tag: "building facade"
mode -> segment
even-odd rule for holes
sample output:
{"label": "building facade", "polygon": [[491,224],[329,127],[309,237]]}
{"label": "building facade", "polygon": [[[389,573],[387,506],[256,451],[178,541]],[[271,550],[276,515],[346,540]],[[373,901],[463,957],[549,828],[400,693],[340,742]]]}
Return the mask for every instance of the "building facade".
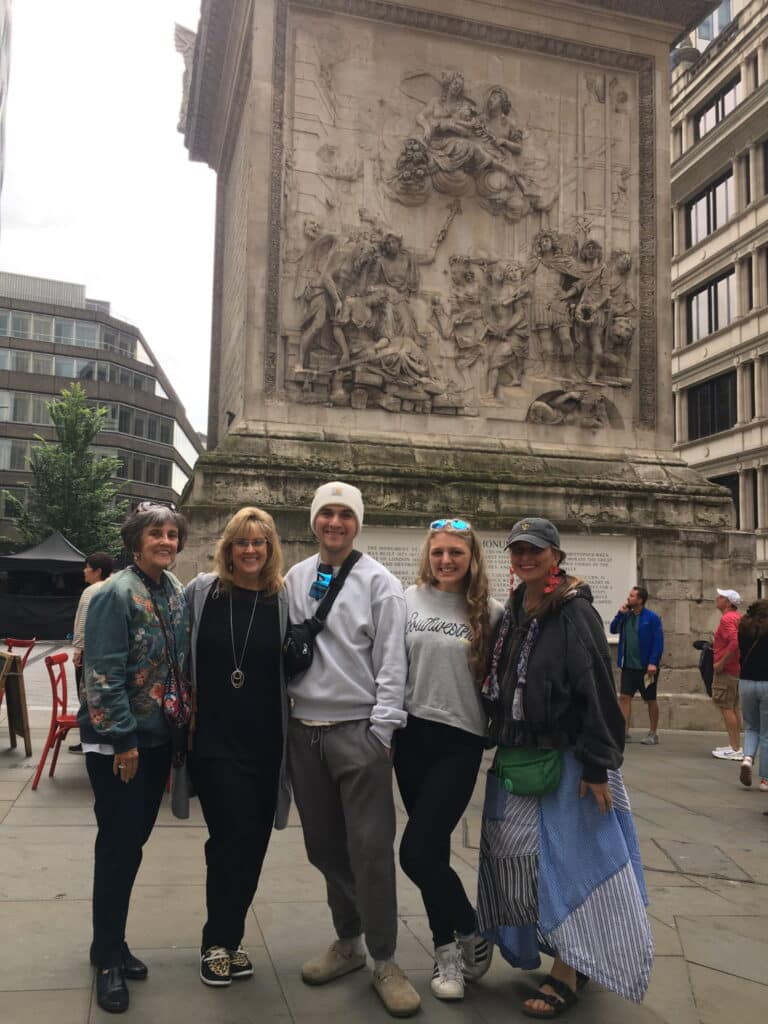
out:
{"label": "building facade", "polygon": [[75,381],[81,382],[91,399],[110,413],[94,444],[98,452],[120,458],[123,465],[118,480],[121,494],[129,500],[144,498],[178,501],[202,449],[200,439],[189,423],[181,403],[138,328],[110,315],[109,303],[87,299],[84,286],[0,272],[0,532],[7,537],[14,536],[4,490],[23,500],[29,479],[28,458],[36,434],[51,440],[55,436],[46,403]]}
{"label": "building facade", "polygon": [[735,502],[738,529],[757,532],[757,579],[762,593],[768,583],[768,3],[764,0],[726,0],[673,54],[671,98],[673,239],[672,284],[674,343],[672,358],[676,449],[690,465],[729,489]]}

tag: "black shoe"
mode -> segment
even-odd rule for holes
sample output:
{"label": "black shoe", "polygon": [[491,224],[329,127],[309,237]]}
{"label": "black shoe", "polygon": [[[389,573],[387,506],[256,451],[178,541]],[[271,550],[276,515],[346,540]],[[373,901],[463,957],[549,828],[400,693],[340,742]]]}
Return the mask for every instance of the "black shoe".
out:
{"label": "black shoe", "polygon": [[125,978],[129,980],[145,980],[148,975],[148,968],[146,964],[132,954],[126,943],[123,943],[123,969]]}
{"label": "black shoe", "polygon": [[72,753],[83,753],[82,743],[76,743],[78,744],[69,745],[68,750]]}
{"label": "black shoe", "polygon": [[252,976],[254,972],[253,966],[247,954],[243,949],[241,945],[235,950],[228,950],[230,961],[230,974],[233,979],[244,978]]}
{"label": "black shoe", "polygon": [[129,994],[122,967],[112,967],[103,971],[97,969],[96,982],[97,1004],[108,1013],[121,1013],[127,1011],[129,1004]]}

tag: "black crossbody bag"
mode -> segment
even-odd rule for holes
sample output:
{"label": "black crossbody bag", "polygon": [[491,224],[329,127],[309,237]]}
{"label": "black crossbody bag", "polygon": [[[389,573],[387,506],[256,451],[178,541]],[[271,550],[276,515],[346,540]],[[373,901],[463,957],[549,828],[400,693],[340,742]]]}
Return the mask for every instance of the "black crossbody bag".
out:
{"label": "black crossbody bag", "polygon": [[346,558],[311,618],[307,618],[303,622],[293,624],[289,622],[283,647],[283,660],[285,676],[289,681],[304,672],[310,667],[313,662],[315,638],[324,627],[326,619],[336,598],[352,568],[362,556],[361,551],[353,550]]}

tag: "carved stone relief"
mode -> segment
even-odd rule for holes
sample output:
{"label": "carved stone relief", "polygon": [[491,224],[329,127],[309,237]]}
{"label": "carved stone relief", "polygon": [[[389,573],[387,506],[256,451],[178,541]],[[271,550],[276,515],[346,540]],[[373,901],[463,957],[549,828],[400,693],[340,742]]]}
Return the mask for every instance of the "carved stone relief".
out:
{"label": "carved stone relief", "polygon": [[634,253],[639,253],[637,202],[638,79],[632,75],[580,69],[574,62],[536,59],[519,50],[486,53],[482,45],[440,38],[440,65],[415,68],[413,58],[423,53],[404,29],[345,18],[331,35],[324,20],[305,13],[291,33],[292,59],[286,62],[292,101],[285,113],[287,188],[281,288],[282,390],[288,400],[396,412],[478,415],[542,425],[621,429],[632,420],[631,390],[639,355],[640,302]]}

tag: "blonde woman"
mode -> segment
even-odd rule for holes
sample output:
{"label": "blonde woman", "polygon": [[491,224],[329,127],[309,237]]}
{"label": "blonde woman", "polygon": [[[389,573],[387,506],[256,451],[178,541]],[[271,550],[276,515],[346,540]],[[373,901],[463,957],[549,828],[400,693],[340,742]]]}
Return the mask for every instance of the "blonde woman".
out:
{"label": "blonde woman", "polygon": [[474,788],[485,743],[487,723],[480,696],[492,630],[504,608],[490,597],[482,547],[470,524],[461,519],[440,518],[432,522],[422,550],[417,583],[406,591],[407,622],[406,641],[409,666],[405,702],[408,715],[407,725],[397,736],[394,763],[399,789],[409,817],[399,850],[402,869],[420,887],[433,935],[435,958],[431,990],[438,999],[455,1000],[464,997],[464,977],[472,979],[483,975],[490,963],[490,948],[477,934],[476,913],[450,863],[450,836],[466,808]]}
{"label": "blonde woman", "polygon": [[192,679],[196,697],[196,719],[190,773],[210,835],[205,848],[207,871],[206,892],[207,920],[202,933],[200,977],[205,984],[220,988],[253,974],[252,963],[241,945],[246,915],[256,890],[272,827],[285,828],[290,798],[285,767],[288,712],[281,653],[287,622],[287,605],[283,587],[281,543],[272,517],[256,507],[245,507],[228,521],[216,548],[214,573],[201,574],[185,588],[192,622],[191,655]]}

